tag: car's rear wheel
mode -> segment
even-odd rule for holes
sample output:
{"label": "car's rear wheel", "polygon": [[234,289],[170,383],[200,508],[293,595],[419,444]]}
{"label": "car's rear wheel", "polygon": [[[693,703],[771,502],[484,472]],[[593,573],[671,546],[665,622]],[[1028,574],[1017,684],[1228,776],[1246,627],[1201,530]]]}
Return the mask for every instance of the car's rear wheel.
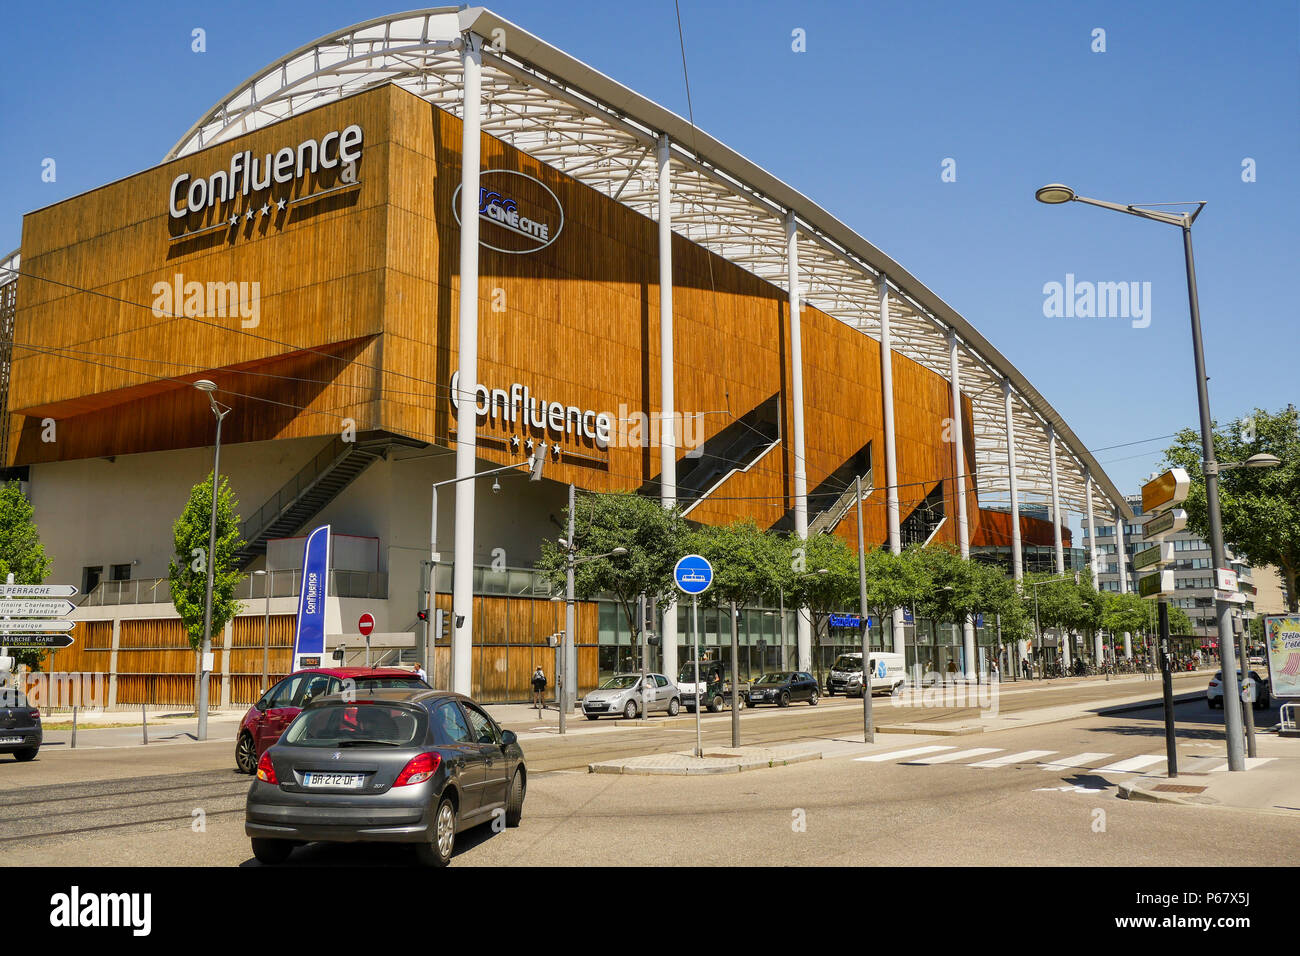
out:
{"label": "car's rear wheel", "polygon": [[670,717],[676,717],[680,711],[680,703],[678,698],[675,697],[670,700],[667,712]]}
{"label": "car's rear wheel", "polygon": [[636,718],[638,713],[635,701],[629,700],[623,711],[625,718],[631,720]]}
{"label": "car's rear wheel", "polygon": [[523,770],[517,769],[513,776],[508,795],[505,816],[506,826],[512,828],[520,826],[526,785]]}
{"label": "car's rear wheel", "polygon": [[811,694],[809,701],[810,706],[816,706],[819,699],[818,692],[814,690]]}
{"label": "car's rear wheel", "polygon": [[241,734],[237,742],[235,756],[238,772],[251,775],[256,772],[257,762],[256,748],[251,734],[246,732]]}
{"label": "car's rear wheel", "polygon": [[286,861],[294,848],[294,843],[287,840],[252,838],[251,843],[252,852],[259,863],[267,865],[276,865]]}
{"label": "car's rear wheel", "polygon": [[789,693],[783,691],[780,696],[778,703],[781,708],[788,707],[790,701],[790,697]]}
{"label": "car's rear wheel", "polygon": [[455,843],[455,805],[450,796],[443,796],[439,802],[434,818],[434,823],[428,841],[416,845],[417,859],[423,866],[444,867],[448,865],[453,855]]}
{"label": "car's rear wheel", "polygon": [[35,758],[39,750],[39,747],[32,747],[16,750],[13,752],[15,759],[19,761],[29,761]]}

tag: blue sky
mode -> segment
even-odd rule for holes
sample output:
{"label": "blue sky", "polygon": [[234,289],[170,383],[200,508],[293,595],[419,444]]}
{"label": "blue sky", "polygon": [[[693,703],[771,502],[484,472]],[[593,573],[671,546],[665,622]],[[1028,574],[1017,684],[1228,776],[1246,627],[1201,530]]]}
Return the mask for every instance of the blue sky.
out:
{"label": "blue sky", "polygon": [[[1194,235],[1212,405],[1219,421],[1300,400],[1300,336],[1293,290],[1298,261],[1300,62],[1296,51],[1299,3],[1268,0],[1239,4],[1197,2],[747,3],[681,1],[696,121],[701,127],[803,192],[891,255],[977,326],[1052,402],[1124,490],[1132,490],[1154,468],[1166,441],[1103,449],[1165,435],[1197,421],[1181,240],[1178,229],[1076,204],[1052,208],[1033,201],[1036,186],[1066,181],[1084,195],[1124,202],[1209,200]],[[403,9],[401,2],[75,2],[9,3],[0,44],[0,254],[19,246],[21,214],[153,165],[194,121],[237,83],[291,49],[349,24]],[[661,0],[633,4],[499,0],[493,10],[683,116],[687,111],[674,6]],[[1127,319],[1045,318],[1044,284],[1075,281],[1151,283],[1151,325],[1135,329]],[[207,53],[189,51],[194,27],[207,31]],[[57,161],[57,182],[40,180],[45,157]],[[794,29],[806,30],[807,52],[791,51]],[[955,160],[956,181],[941,181],[943,160]],[[1242,162],[1255,161],[1256,182],[1242,182]],[[1097,28],[1105,30],[1105,53],[1090,50]]]}

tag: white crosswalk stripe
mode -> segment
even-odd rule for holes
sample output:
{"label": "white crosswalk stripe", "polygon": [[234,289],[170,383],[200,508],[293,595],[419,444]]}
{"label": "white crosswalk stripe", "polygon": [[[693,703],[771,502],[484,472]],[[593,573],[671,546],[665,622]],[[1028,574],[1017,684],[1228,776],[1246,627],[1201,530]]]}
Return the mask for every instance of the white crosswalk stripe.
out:
{"label": "white crosswalk stripe", "polygon": [[882,762],[940,751],[956,749],[952,746],[944,746],[932,745],[905,750],[854,758],[860,762]]}
{"label": "white crosswalk stripe", "polygon": [[1035,762],[1040,758],[1055,753],[1055,751],[1037,750],[1031,750],[995,758],[966,765],[975,768],[996,768],[1015,764]]}
{"label": "white crosswalk stripe", "polygon": [[1044,770],[1055,771],[1084,768],[1088,764],[1114,756],[1110,753],[1100,752],[1085,752],[1070,757],[1044,764],[1040,768]]}
{"label": "white crosswalk stripe", "polygon": [[[1276,758],[1270,757],[1246,757],[1244,760],[1246,770],[1250,770],[1263,764],[1270,762]],[[1229,765],[1225,762],[1220,766],[1213,767],[1210,772],[1226,772]]]}
{"label": "white crosswalk stripe", "polygon": [[1097,769],[1093,772],[1100,773],[1119,773],[1136,772],[1166,760],[1165,755],[1152,755],[1146,754],[1132,757]]}
{"label": "white crosswalk stripe", "polygon": [[920,758],[904,762],[916,764],[927,765],[944,763],[984,756],[988,754],[1001,752],[1001,748],[975,748],[966,750]]}

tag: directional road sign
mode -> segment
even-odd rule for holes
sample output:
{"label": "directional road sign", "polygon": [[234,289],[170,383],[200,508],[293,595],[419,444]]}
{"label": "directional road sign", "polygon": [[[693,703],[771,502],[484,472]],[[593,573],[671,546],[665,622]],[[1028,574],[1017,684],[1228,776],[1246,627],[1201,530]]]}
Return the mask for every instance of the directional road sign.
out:
{"label": "directional road sign", "polygon": [[1157,514],[1176,507],[1186,499],[1190,486],[1189,474],[1182,468],[1172,468],[1142,486],[1143,512],[1147,514]]}
{"label": "directional road sign", "polygon": [[1154,546],[1136,553],[1133,558],[1133,566],[1136,571],[1172,561],[1174,556],[1174,547],[1173,542],[1159,542]]}
{"label": "directional road sign", "polygon": [[1158,516],[1146,522],[1143,526],[1143,536],[1148,540],[1159,535],[1176,533],[1185,529],[1187,522],[1187,512],[1181,509],[1174,509]]}
{"label": "directional road sign", "polygon": [[0,620],[0,634],[11,633],[67,632],[73,630],[75,622],[68,620]]}
{"label": "directional road sign", "polygon": [[44,598],[55,597],[70,597],[78,594],[78,589],[71,585],[40,585],[0,584],[0,597]]}
{"label": "directional road sign", "polygon": [[713,576],[713,569],[708,560],[699,555],[687,555],[679,560],[674,569],[674,577],[678,587],[687,594],[701,594],[710,586]]}
{"label": "directional road sign", "polygon": [[71,635],[63,634],[22,634],[0,637],[0,641],[6,648],[15,649],[29,648],[52,649],[59,649],[71,646],[75,640]]}
{"label": "directional road sign", "polygon": [[73,612],[77,608],[70,602],[65,600],[49,601],[22,599],[0,599],[0,617],[16,617],[20,618],[33,617],[59,617]]}
{"label": "directional road sign", "polygon": [[1138,582],[1138,593],[1142,598],[1153,597],[1173,593],[1174,589],[1174,574],[1172,570],[1163,570],[1140,578]]}

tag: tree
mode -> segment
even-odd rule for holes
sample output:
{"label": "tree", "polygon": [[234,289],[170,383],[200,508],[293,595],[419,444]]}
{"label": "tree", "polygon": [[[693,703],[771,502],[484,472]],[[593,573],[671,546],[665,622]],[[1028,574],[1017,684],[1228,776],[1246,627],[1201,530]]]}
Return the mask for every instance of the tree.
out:
{"label": "tree", "polygon": [[1191,635],[1195,633],[1191,619],[1182,608],[1170,605],[1167,610],[1170,635]]}
{"label": "tree", "polygon": [[864,557],[868,611],[882,624],[896,610],[915,607],[924,597],[929,585],[928,571],[917,557],[917,549],[909,548],[897,555],[883,547],[869,550]]}
{"label": "tree", "polygon": [[215,553],[209,557],[208,552],[212,505],[212,476],[210,472],[206,479],[192,487],[188,503],[173,525],[174,554],[169,563],[169,582],[174,606],[185,627],[188,640],[195,653],[195,706],[198,707],[207,575],[207,560],[213,560],[211,635],[218,635],[239,612],[242,605],[233,595],[244,576],[235,564],[235,552],[245,544],[241,535],[237,501],[226,479],[222,478],[218,490]]}
{"label": "tree", "polygon": [[857,606],[859,589],[856,556],[842,539],[832,534],[814,534],[804,541],[793,535],[785,539],[784,560],[779,566],[776,583],[783,587],[786,606],[805,607],[811,616],[813,640],[816,641],[829,614]]}
{"label": "tree", "polygon": [[[8,574],[13,573],[15,584],[41,584],[49,571],[51,562],[46,556],[34,518],[34,508],[17,481],[0,485],[0,583],[6,582]],[[16,663],[37,671],[48,653],[43,649],[10,649]]]}
{"label": "tree", "polygon": [[[641,625],[634,607],[641,594],[664,602],[674,593],[673,570],[676,561],[686,553],[687,525],[675,508],[664,509],[659,502],[632,492],[581,494],[575,498],[575,545],[578,556],[606,554],[621,546],[628,553],[584,562],[575,567],[575,595],[588,600],[603,592],[612,593],[622,608],[631,633],[639,637]],[[566,585],[567,556],[554,541],[544,540],[537,566],[562,593]]]}
{"label": "tree", "polygon": [[1112,639],[1123,633],[1139,633],[1150,626],[1150,610],[1147,601],[1132,593],[1103,592],[1101,620],[1105,630],[1111,634]]}
{"label": "tree", "polygon": [[1071,577],[1062,578],[1053,574],[1037,572],[1025,575],[1022,594],[1025,609],[1031,620],[1035,620],[1039,647],[1042,642],[1042,629],[1055,628],[1062,632],[1062,640],[1068,640],[1068,631],[1079,628],[1087,622],[1088,616],[1084,601],[1079,589]]}
{"label": "tree", "polygon": [[[1297,576],[1300,571],[1300,414],[1293,405],[1274,414],[1258,408],[1246,419],[1232,422],[1226,429],[1214,429],[1215,457],[1221,462],[1243,462],[1256,453],[1270,453],[1282,461],[1279,467],[1268,469],[1241,468],[1219,473],[1219,499],[1225,543],[1233,552],[1255,566],[1273,565],[1278,568],[1287,586],[1290,612],[1300,610]],[[1189,428],[1179,431],[1173,444],[1165,452],[1166,465],[1184,467],[1192,480],[1185,507],[1189,527],[1202,537],[1209,538],[1205,482],[1201,467],[1202,450],[1199,432]]]}

